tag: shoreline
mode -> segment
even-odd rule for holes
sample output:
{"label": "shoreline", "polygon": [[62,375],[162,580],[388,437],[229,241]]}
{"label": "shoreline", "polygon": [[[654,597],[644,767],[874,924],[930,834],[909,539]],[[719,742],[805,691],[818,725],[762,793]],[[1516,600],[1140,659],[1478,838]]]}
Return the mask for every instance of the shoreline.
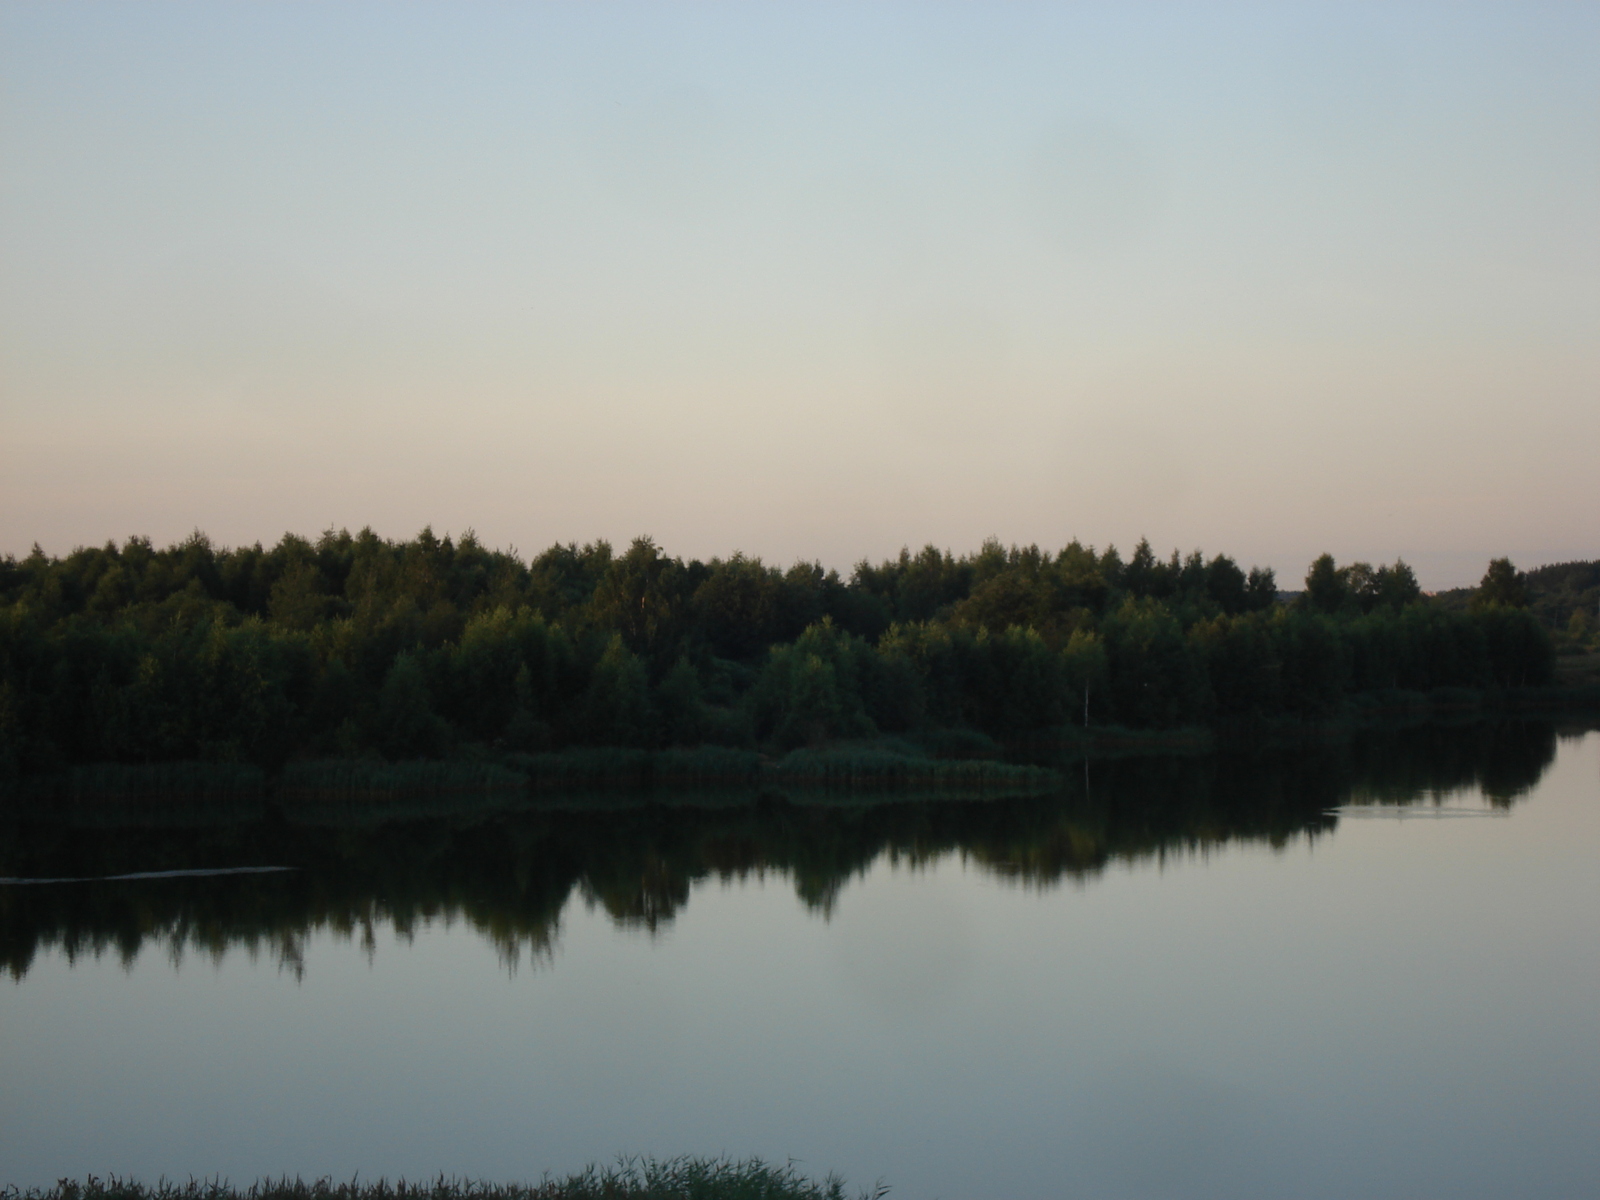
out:
{"label": "shoreline", "polygon": [[1047,794],[1059,788],[1064,770],[1093,761],[1290,751],[1301,745],[1330,745],[1372,731],[1536,718],[1591,721],[1600,710],[1600,686],[1526,688],[1512,694],[1440,689],[1439,693],[1366,693],[1334,716],[1316,720],[1280,717],[1165,729],[1133,729],[1117,726],[1063,727],[1000,742],[968,729],[941,729],[906,735],[832,742],[779,754],[719,746],[649,750],[620,747],[577,747],[541,754],[498,754],[485,750],[456,758],[389,761],[363,758],[291,760],[274,773],[252,764],[199,761],[139,764],[84,764],[13,781],[0,791],[0,807],[31,815],[63,810],[86,814],[98,809],[295,809],[332,805],[378,807],[429,798],[503,803],[665,798],[698,793],[722,803],[758,803],[764,799],[975,799]]}

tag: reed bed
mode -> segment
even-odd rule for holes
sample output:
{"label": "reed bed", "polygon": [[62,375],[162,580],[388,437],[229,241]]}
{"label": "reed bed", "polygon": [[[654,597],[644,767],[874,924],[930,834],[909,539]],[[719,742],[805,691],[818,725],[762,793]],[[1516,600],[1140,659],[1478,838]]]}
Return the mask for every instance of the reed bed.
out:
{"label": "reed bed", "polygon": [[200,803],[259,801],[266,787],[265,773],[258,766],[244,763],[199,761],[179,761],[158,763],[77,765],[59,773],[28,780],[17,786],[16,795],[23,800],[87,807],[106,805]]}
{"label": "reed bed", "polygon": [[[152,1185],[111,1177],[104,1180],[91,1176],[84,1181],[62,1180],[47,1189],[0,1189],[0,1200],[845,1200],[844,1183],[832,1174],[819,1182],[798,1174],[792,1164],[779,1167],[757,1159],[699,1158],[689,1156],[664,1160],[646,1158],[623,1160],[612,1166],[592,1166],[561,1179],[547,1178],[536,1184],[504,1184],[440,1178],[431,1182],[386,1181],[337,1183],[327,1178],[306,1182],[300,1179],[263,1180],[241,1189],[225,1181],[158,1182]],[[860,1195],[863,1200],[880,1200],[889,1190],[881,1185]]]}
{"label": "reed bed", "polygon": [[977,758],[956,759],[932,758],[911,744],[888,744],[795,750],[774,764],[754,752],[713,746],[652,752],[603,748],[511,757],[507,763],[526,773],[531,790],[540,793],[579,793],[584,791],[707,788],[782,790],[793,786],[874,791],[914,789],[966,792],[1045,790],[1059,782],[1054,770]]}
{"label": "reed bed", "polygon": [[1134,757],[1184,756],[1209,753],[1216,748],[1217,734],[1213,728],[1193,726],[1158,729],[1131,728],[1115,725],[1099,725],[1090,730],[1070,724],[1009,739],[1007,745],[1010,752],[1060,761],[1086,758],[1107,759]]}
{"label": "reed bed", "polygon": [[343,801],[389,801],[422,795],[481,794],[522,790],[527,782],[521,773],[495,763],[471,760],[426,760],[391,762],[371,760],[309,760],[286,763],[279,781],[278,798],[287,803]]}
{"label": "reed bed", "polygon": [[507,766],[520,774],[529,788],[535,792],[560,791],[588,788],[618,788],[639,789],[645,787],[649,778],[652,755],[649,751],[620,747],[579,747],[557,752],[507,755],[504,760]]}
{"label": "reed bed", "polygon": [[982,759],[938,759],[908,755],[893,750],[868,747],[845,747],[794,751],[767,769],[767,782],[776,786],[791,785],[858,790],[893,790],[910,789],[983,793],[988,791],[1047,790],[1059,784],[1059,774],[1047,768]]}
{"label": "reed bed", "polygon": [[677,786],[694,785],[743,785],[760,783],[763,769],[762,757],[754,751],[715,746],[703,746],[691,749],[668,749],[654,756],[654,782],[659,785]]}
{"label": "reed bed", "polygon": [[[272,781],[256,765],[198,762],[139,765],[82,766],[23,784],[19,797],[85,819],[120,819],[156,811],[235,813],[274,802],[299,815],[312,814],[360,822],[420,802],[432,808],[478,801],[629,794],[648,798],[687,792],[716,798],[716,803],[794,790],[991,794],[1045,791],[1059,783],[1055,771],[986,757],[935,757],[916,741],[886,740],[795,750],[775,762],[753,750],[711,746],[652,751],[619,747],[577,747],[558,752],[437,760],[324,759],[290,761]],[[960,750],[988,754],[994,743],[974,738],[961,741]]]}
{"label": "reed bed", "polygon": [[980,731],[964,728],[937,728],[924,731],[911,736],[910,741],[922,751],[935,757],[957,759],[987,758],[998,759],[1002,756],[1003,748],[994,738]]}
{"label": "reed bed", "polygon": [[614,747],[576,748],[556,753],[512,755],[506,759],[507,765],[523,773],[531,789],[537,792],[624,788],[637,790],[658,786],[674,787],[715,785],[736,786],[759,783],[762,770],[762,758],[756,752],[717,746],[703,746],[695,748],[675,748],[654,752]]}

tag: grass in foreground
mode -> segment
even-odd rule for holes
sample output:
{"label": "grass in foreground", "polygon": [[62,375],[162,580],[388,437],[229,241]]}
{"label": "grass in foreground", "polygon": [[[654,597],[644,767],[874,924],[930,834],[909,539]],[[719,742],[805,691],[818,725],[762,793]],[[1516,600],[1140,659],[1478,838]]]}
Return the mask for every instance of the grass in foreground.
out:
{"label": "grass in foreground", "polygon": [[[493,1184],[479,1181],[438,1179],[430,1184],[386,1181],[337,1183],[325,1178],[308,1183],[299,1179],[262,1180],[243,1189],[221,1181],[146,1184],[110,1177],[104,1180],[91,1176],[84,1181],[62,1180],[49,1189],[0,1189],[0,1200],[845,1200],[844,1183],[832,1174],[819,1182],[797,1174],[792,1164],[780,1168],[760,1160],[705,1159],[687,1156],[663,1160],[645,1158],[622,1160],[613,1166],[593,1166],[560,1180],[547,1178],[539,1184]],[[880,1200],[889,1190],[882,1185],[860,1194],[863,1200]]]}

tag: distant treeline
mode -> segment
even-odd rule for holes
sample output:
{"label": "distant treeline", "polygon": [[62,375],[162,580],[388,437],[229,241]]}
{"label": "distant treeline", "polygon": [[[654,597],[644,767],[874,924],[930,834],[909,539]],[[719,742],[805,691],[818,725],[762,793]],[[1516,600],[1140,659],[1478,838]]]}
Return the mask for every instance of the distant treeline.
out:
{"label": "distant treeline", "polygon": [[[1600,643],[1600,561],[1576,561],[1542,566],[1517,576],[1506,584],[1506,602],[1523,605],[1557,636],[1558,649],[1566,653],[1580,653],[1594,650]],[[1439,593],[1436,598],[1442,606],[1464,611],[1480,601],[1479,589],[1462,588]]]}
{"label": "distant treeline", "polygon": [[1085,722],[1157,729],[1236,719],[1328,717],[1357,694],[1461,688],[1500,690],[1549,682],[1552,640],[1518,592],[1523,580],[1504,559],[1492,564],[1476,603],[1460,611],[1428,600],[1404,562],[1381,568],[1317,559],[1295,604],[1281,604],[1273,572],[1198,553],[1161,559],[1142,541],[1129,558],[1074,542],[1055,554],[992,542],[961,558],[931,547],[842,575],[810,562],[782,570],[741,555],[705,562],[669,557],[644,537],[618,555],[608,543],[556,545],[531,560],[425,530],[410,542],[331,530],[314,542],[288,535],[273,548],[217,549],[201,534],[161,551],[143,538],[66,555],[0,559],[0,779],[89,762],[248,761],[274,768],[293,758],[535,752],[576,745],[788,747],[937,728],[973,729],[1004,740]]}

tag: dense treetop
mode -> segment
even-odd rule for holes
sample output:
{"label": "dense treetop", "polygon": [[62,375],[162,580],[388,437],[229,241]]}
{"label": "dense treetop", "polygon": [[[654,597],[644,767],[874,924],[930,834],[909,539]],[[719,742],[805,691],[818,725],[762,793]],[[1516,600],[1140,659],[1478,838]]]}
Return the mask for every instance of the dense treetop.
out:
{"label": "dense treetop", "polygon": [[940,619],[995,628],[1023,625],[1069,631],[1086,614],[1099,614],[1113,596],[1180,601],[1198,611],[1231,614],[1270,608],[1277,596],[1272,571],[1243,571],[1226,555],[1160,558],[1142,541],[1126,564],[1113,547],[1099,554],[1075,541],[1055,554],[987,541],[977,554],[959,557],[931,546],[876,565],[862,561],[848,581],[814,563],[799,563],[785,571],[740,554],[705,562],[667,557],[645,536],[618,556],[609,543],[555,545],[526,563],[514,553],[483,548],[473,533],[439,539],[429,528],[405,543],[383,540],[370,530],[326,532],[315,542],[290,534],[273,547],[217,548],[201,533],[159,551],[144,537],[51,559],[37,548],[25,559],[0,558],[0,604],[23,604],[47,622],[83,614],[101,619],[192,620],[207,605],[214,615],[260,618],[282,628],[308,630],[337,619],[372,620],[377,607],[415,609],[424,642],[457,638],[471,616],[498,608],[527,608],[552,623],[617,630],[637,653],[688,637],[730,657],[749,658],[826,616],[853,634],[875,639],[892,624]]}

